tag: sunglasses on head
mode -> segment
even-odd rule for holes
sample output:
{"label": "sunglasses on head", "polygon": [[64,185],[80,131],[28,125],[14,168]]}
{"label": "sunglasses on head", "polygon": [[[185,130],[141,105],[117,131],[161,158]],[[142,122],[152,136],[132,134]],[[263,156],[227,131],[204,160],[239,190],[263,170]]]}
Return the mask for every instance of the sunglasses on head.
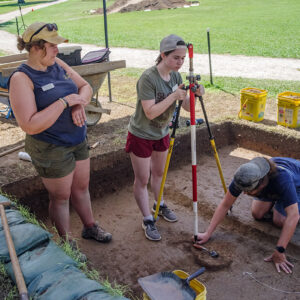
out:
{"label": "sunglasses on head", "polygon": [[42,27],[35,32],[34,32],[29,41],[30,43],[32,40],[32,38],[40,32],[46,27],[48,30],[49,31],[53,31],[53,30],[57,31],[58,29],[57,25],[56,23],[52,23],[52,24],[49,23],[42,26]]}

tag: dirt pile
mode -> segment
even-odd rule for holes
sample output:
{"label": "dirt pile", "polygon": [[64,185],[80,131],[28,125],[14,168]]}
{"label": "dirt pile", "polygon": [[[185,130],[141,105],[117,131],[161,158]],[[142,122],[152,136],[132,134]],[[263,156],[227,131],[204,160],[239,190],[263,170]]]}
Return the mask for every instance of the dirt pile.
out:
{"label": "dirt pile", "polygon": [[[184,0],[140,0],[142,1],[136,0],[117,0],[115,3],[107,8],[107,13],[122,12],[122,13],[127,12],[135,11],[150,10],[171,9],[186,6],[194,5],[198,3],[198,1],[188,2]],[[98,14],[102,14],[103,13],[103,9],[101,8],[94,13]]]}
{"label": "dirt pile", "polygon": [[127,6],[122,8],[120,11],[121,12],[139,11],[144,10],[151,10],[168,9],[180,7],[182,7],[185,5],[189,5],[189,3],[184,0],[154,0],[156,1],[150,0],[144,0],[140,2],[139,3],[127,5]]}

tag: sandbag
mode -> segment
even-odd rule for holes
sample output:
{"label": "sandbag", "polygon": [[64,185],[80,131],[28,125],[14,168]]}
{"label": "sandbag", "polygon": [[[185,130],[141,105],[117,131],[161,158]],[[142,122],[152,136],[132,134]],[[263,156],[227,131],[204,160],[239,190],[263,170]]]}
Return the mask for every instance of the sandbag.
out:
{"label": "sandbag", "polygon": [[[10,209],[6,209],[5,212],[7,220],[8,226],[10,227],[16,225],[21,224],[26,222],[25,218],[23,217],[19,211]],[[3,229],[3,227],[2,222],[0,217],[0,231],[4,230]]]}
{"label": "sandbag", "polygon": [[90,292],[103,290],[103,288],[100,284],[95,281],[89,279],[80,271],[76,267],[72,266],[67,266],[62,269],[55,269],[49,270],[41,274],[37,277],[29,284],[28,288],[28,292],[30,296],[34,299],[43,300],[51,300],[55,299],[64,300],[70,300],[79,299]]}
{"label": "sandbag", "polygon": [[92,292],[80,299],[81,300],[123,300],[128,299],[121,296],[112,296],[110,295],[106,292]]}
{"label": "sandbag", "polygon": [[[38,246],[50,239],[51,234],[36,225],[28,223],[24,223],[26,224],[21,224],[10,227],[10,231],[16,252],[17,256],[21,255],[25,252]],[[0,261],[6,263],[10,262],[10,258],[9,253],[6,242],[4,231],[0,231]]]}
{"label": "sandbag", "polygon": [[11,200],[6,197],[0,194],[0,203],[3,202],[11,202],[9,201]]}
{"label": "sandbag", "polygon": [[[28,251],[18,257],[20,265],[26,285],[27,285],[39,275],[44,272],[51,269],[55,268],[58,270],[64,269],[67,265],[71,265],[75,266],[78,264],[71,258],[67,254],[52,241],[49,242],[30,251]],[[7,272],[13,280],[15,282],[14,274],[11,262],[4,265]]]}

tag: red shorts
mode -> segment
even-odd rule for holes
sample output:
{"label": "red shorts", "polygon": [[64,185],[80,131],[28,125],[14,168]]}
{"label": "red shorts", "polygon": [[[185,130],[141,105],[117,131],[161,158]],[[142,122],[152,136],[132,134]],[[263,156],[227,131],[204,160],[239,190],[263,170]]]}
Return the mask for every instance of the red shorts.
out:
{"label": "red shorts", "polygon": [[137,156],[143,158],[151,157],[152,151],[162,152],[166,151],[169,147],[169,134],[167,135],[163,138],[159,140],[149,140],[137,137],[129,132],[128,133],[127,140],[125,150],[128,153],[132,152]]}

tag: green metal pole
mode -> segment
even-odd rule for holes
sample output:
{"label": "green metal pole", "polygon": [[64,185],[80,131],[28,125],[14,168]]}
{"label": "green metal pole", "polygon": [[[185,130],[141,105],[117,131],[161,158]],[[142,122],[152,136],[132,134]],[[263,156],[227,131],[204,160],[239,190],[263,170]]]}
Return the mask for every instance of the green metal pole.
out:
{"label": "green metal pole", "polygon": [[210,39],[210,30],[211,29],[207,28],[207,36],[208,48],[209,60],[210,76],[210,82],[212,86],[213,84],[212,68],[211,59],[211,54]]}

